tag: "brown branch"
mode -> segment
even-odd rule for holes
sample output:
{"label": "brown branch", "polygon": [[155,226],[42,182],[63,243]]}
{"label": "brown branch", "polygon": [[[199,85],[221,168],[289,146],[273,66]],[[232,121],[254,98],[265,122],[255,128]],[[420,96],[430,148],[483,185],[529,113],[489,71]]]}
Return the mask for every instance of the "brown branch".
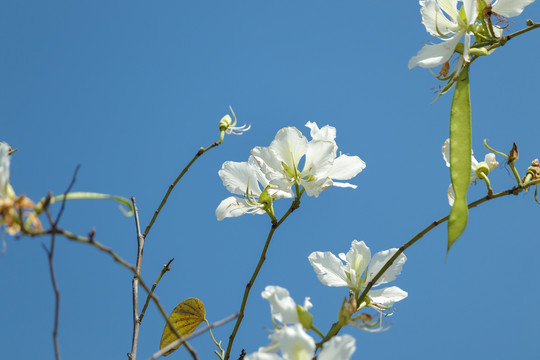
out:
{"label": "brown branch", "polygon": [[[59,316],[60,304],[60,294],[56,279],[53,261],[56,239],[56,233],[54,230],[51,234],[51,244],[49,250],[42,242],[42,245],[47,255],[52,285],[55,298],[54,326],[53,329],[53,341],[55,352],[55,356],[56,360],[61,360],[58,339]],[[65,209],[65,195],[70,192],[76,181],[76,177],[81,165],[78,165],[75,170],[70,183],[64,193],[64,200],[62,201],[60,209],[55,220],[53,222],[49,210],[46,208],[47,215],[52,229],[56,229],[62,215]]]}
{"label": "brown branch", "polygon": [[137,351],[138,339],[140,324],[138,309],[138,297],[139,279],[137,275],[140,275],[142,264],[143,249],[145,240],[140,231],[139,217],[135,197],[132,197],[131,200],[133,205],[138,247],[136,263],[135,269],[137,274],[133,276],[132,283],[132,292],[133,314],[133,330],[131,351],[127,355],[129,360],[135,360]]}

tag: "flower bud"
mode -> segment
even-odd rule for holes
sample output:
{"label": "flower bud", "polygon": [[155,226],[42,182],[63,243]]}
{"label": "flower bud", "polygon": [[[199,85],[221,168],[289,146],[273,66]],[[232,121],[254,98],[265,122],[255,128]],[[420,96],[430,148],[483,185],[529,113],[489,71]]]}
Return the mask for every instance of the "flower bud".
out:
{"label": "flower bud", "polygon": [[470,48],[470,55],[477,56],[487,56],[489,53],[487,49],[485,48]]}
{"label": "flower bud", "polygon": [[313,320],[313,315],[308,312],[305,308],[297,304],[296,307],[298,315],[299,322],[301,323],[304,329],[308,330],[312,328]]}

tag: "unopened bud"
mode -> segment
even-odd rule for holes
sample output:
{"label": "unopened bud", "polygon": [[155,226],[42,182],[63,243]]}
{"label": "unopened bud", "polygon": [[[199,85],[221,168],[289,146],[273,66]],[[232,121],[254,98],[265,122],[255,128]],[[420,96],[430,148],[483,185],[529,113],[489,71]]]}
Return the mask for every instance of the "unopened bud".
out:
{"label": "unopened bud", "polygon": [[299,320],[299,321],[302,325],[304,329],[308,330],[312,328],[313,320],[313,315],[308,312],[305,308],[297,304],[296,307]]}
{"label": "unopened bud", "polygon": [[519,154],[517,146],[514,142],[513,145],[513,146],[509,153],[508,158],[508,164],[510,165],[517,161],[519,157]]}

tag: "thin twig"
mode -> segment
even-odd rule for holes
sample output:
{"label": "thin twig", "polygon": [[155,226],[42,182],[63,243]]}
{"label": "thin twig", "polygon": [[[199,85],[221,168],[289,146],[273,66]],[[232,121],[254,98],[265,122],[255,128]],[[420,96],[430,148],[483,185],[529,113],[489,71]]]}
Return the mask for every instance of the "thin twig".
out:
{"label": "thin twig", "polygon": [[237,320],[234,327],[233,331],[229,337],[229,341],[225,355],[224,360],[228,360],[232,349],[232,345],[234,341],[236,334],[239,328],[244,316],[244,312],[250,291],[266,258],[266,254],[271,240],[275,231],[291,213],[299,207],[301,193],[293,202],[288,210],[279,221],[273,224],[268,235],[266,242],[262,251],[260,257],[259,261],[249,281],[246,286],[240,309]]}
{"label": "thin twig", "polygon": [[154,360],[162,356],[167,352],[172,349],[186,342],[186,341],[198,336],[207,331],[220,326],[228,322],[233,320],[234,318],[238,317],[238,314],[233,314],[219,321],[213,323],[208,326],[181,339],[177,339],[159,351],[154,354],[149,360]]}
{"label": "thin twig", "polygon": [[[172,257],[166,265],[164,265],[158,277],[154,283],[151,289],[150,294],[153,294],[154,291],[162,277],[166,272],[170,271],[170,265],[174,259]],[[147,308],[149,304],[151,297],[152,296],[148,295],[142,310],[139,316],[139,323],[141,323],[144,316]]]}
{"label": "thin twig", "polygon": [[[52,334],[55,353],[56,360],[61,360],[58,338],[59,317],[60,303],[60,294],[56,279],[53,260],[55,248],[56,236],[56,232],[51,232],[51,244],[49,250],[43,243],[42,245],[47,255],[52,285],[55,298],[55,308],[54,319],[53,336]],[[60,209],[54,222],[47,208],[47,213],[52,229],[56,229],[56,228],[65,209],[65,198],[61,204]],[[78,165],[75,170],[70,183],[64,193],[64,195],[70,192],[76,181],[76,177],[81,165]]]}
{"label": "thin twig", "polygon": [[167,201],[169,196],[176,185],[184,175],[189,169],[192,164],[201,156],[206,152],[215,147],[216,147],[222,143],[220,141],[216,141],[206,148],[200,148],[193,158],[188,164],[181,172],[172,184],[169,186],[167,191],[160,204],[154,214],[151,220],[147,226],[143,234],[143,237],[146,238],[155,221],[161,210]]}
{"label": "thin twig", "polygon": [[[94,239],[95,232],[94,228],[87,237],[74,234],[67,230],[64,230],[60,228],[55,229],[50,229],[40,233],[28,233],[28,235],[35,237],[35,236],[46,235],[50,234],[54,232],[67,238],[68,239],[93,246],[99,250],[108,254],[118,263],[132,272],[138,278],[140,286],[142,286],[146,293],[150,295],[150,289],[146,284],[141,276],[137,272],[135,267],[123,259],[110,248],[107,247]],[[176,329],[169,319],[160,302],[154,294],[151,294],[151,298],[158,308],[159,312],[165,320],[167,324],[178,338],[183,338]],[[187,341],[185,342],[186,348],[190,353],[194,360],[199,360],[196,352]]]}
{"label": "thin twig", "polygon": [[[139,278],[135,275],[132,280],[132,292],[133,314],[133,330],[131,351],[127,355],[129,360],[135,360],[137,351],[138,339],[140,324],[138,309],[138,298]],[[142,263],[143,248],[145,239],[140,232],[140,228],[139,217],[135,197],[131,198],[134,211],[134,215],[136,230],[138,248],[135,268],[138,275],[140,275]]]}

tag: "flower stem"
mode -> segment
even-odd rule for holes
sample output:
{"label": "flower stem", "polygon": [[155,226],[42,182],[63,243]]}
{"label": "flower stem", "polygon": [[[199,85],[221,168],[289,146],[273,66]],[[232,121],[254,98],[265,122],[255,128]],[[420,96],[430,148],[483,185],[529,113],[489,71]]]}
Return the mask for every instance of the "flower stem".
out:
{"label": "flower stem", "polygon": [[154,214],[151,220],[147,226],[143,234],[143,237],[146,238],[160,212],[167,201],[169,196],[176,185],[189,169],[190,167],[198,158],[211,149],[220,145],[222,141],[216,141],[206,148],[201,147],[190,162],[186,166],[181,172],[175,180],[169,187],[160,204]]}
{"label": "flower stem", "polygon": [[266,254],[275,230],[281,225],[290,214],[300,206],[300,198],[302,194],[300,193],[293,201],[289,209],[277,223],[273,223],[272,225],[258,263],[249,281],[246,286],[237,320],[236,321],[233,331],[229,337],[229,341],[225,355],[224,360],[228,360],[231,352],[233,343],[238,330],[244,317],[245,308],[249,295],[251,289],[266,258]]}

